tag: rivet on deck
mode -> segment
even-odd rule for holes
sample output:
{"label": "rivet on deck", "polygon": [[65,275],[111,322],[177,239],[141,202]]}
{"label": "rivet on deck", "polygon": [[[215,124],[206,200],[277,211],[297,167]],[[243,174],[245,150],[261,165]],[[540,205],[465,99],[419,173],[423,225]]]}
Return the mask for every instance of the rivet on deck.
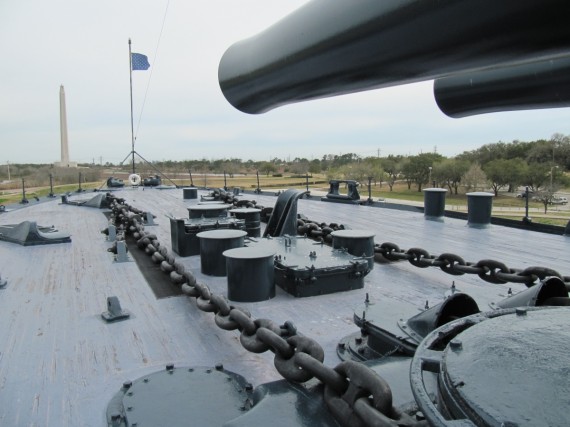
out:
{"label": "rivet on deck", "polygon": [[462,341],[458,339],[452,339],[449,344],[451,349],[455,351],[461,350],[462,348]]}

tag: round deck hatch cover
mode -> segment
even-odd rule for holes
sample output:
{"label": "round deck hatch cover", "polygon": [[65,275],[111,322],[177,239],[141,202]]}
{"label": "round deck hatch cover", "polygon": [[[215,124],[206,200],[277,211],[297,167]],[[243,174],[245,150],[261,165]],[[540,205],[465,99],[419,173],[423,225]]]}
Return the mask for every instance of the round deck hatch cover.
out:
{"label": "round deck hatch cover", "polygon": [[536,426],[540,425],[557,426],[568,425],[568,397],[570,393],[570,367],[568,356],[570,352],[570,311],[566,308],[535,310],[519,308],[507,311],[501,315],[491,314],[489,318],[465,329],[465,323],[460,322],[459,332],[443,350],[439,383],[440,396],[448,414],[454,419],[468,418],[477,425],[492,426]]}
{"label": "round deck hatch cover", "polygon": [[107,414],[108,425],[131,427],[155,426],[220,425],[241,415],[251,408],[251,400],[252,386],[240,375],[227,371],[220,367],[212,368],[203,367],[185,368],[175,368],[170,365],[164,370],[147,375],[132,382],[127,382],[108,405]]}

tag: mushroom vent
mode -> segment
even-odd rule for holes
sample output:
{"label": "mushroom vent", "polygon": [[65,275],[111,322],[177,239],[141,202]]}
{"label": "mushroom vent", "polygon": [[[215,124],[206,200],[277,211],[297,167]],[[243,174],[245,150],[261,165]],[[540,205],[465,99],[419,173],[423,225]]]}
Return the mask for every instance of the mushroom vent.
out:
{"label": "mushroom vent", "polygon": [[477,304],[473,298],[466,294],[462,293],[455,293],[446,299],[444,302],[424,311],[417,315],[407,320],[406,324],[411,331],[408,328],[408,333],[413,333],[414,338],[423,338],[433,330],[452,321],[480,312]]}
{"label": "mushroom vent", "polygon": [[544,306],[566,306],[570,305],[570,299],[564,282],[559,277],[551,277],[531,287],[497,303],[495,308],[533,307]]}

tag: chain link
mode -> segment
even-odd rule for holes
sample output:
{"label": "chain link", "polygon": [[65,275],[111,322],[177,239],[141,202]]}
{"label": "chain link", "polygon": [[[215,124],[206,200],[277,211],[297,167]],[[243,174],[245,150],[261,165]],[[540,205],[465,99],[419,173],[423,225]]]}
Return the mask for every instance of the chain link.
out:
{"label": "chain link", "polygon": [[280,334],[275,332],[275,331],[264,327],[260,327],[256,332],[257,339],[264,344],[276,354],[285,359],[290,359],[295,353],[294,349],[290,346],[286,339],[282,338]]}
{"label": "chain link", "polygon": [[388,383],[375,372],[361,363],[350,361],[346,361],[337,365],[334,369],[341,379],[346,379],[341,389],[341,380],[337,380],[336,387],[325,381],[324,399],[330,411],[341,424],[348,427],[373,426],[387,427],[410,426],[417,424],[409,416],[400,413],[392,407],[392,394]]}
{"label": "chain link", "polygon": [[437,258],[443,263],[440,267],[441,270],[451,275],[460,275],[465,274],[456,270],[455,269],[456,265],[466,266],[466,263],[463,258],[458,255],[450,253],[443,253]]}
{"label": "chain link", "polygon": [[256,353],[262,353],[270,349],[271,347],[265,343],[258,337],[257,333],[260,328],[264,328],[268,329],[272,331],[276,334],[280,334],[280,328],[276,323],[269,319],[257,319],[253,321],[255,327],[255,331],[251,334],[246,332],[245,330],[242,331],[240,337],[240,342],[245,349],[251,352]]}
{"label": "chain link", "polygon": [[290,357],[280,352],[276,352],[274,360],[274,364],[278,372],[285,378],[291,381],[300,382],[305,382],[314,377],[310,371],[302,369],[297,360],[297,356],[301,353],[309,354],[315,360],[321,363],[324,361],[324,350],[315,340],[301,335],[295,335],[287,338],[286,342],[293,350]]}
{"label": "chain link", "polygon": [[296,361],[297,365],[306,371],[311,373],[311,375],[320,380],[324,384],[332,388],[332,390],[339,394],[343,393],[347,389],[348,385],[347,378],[341,375],[332,368],[325,365],[307,353],[300,352],[296,354]]}
{"label": "chain link", "polygon": [[222,329],[227,330],[234,330],[239,329],[240,325],[238,322],[231,317],[232,313],[231,314],[232,310],[237,310],[233,313],[239,312],[244,314],[247,318],[251,318],[251,314],[247,310],[229,305],[230,310],[229,313],[226,315],[223,314],[223,310],[220,310],[215,316],[215,321],[216,325]]}
{"label": "chain link", "polygon": [[506,281],[500,279],[497,275],[499,271],[506,274],[510,272],[507,266],[499,261],[486,259],[487,260],[480,260],[475,266],[483,268],[483,272],[479,274],[480,278],[488,282],[498,284],[506,283]]}
{"label": "chain link", "polygon": [[250,314],[238,309],[232,309],[229,316],[231,321],[232,320],[236,322],[240,331],[249,335],[253,335],[257,330],[257,326],[251,318]]}

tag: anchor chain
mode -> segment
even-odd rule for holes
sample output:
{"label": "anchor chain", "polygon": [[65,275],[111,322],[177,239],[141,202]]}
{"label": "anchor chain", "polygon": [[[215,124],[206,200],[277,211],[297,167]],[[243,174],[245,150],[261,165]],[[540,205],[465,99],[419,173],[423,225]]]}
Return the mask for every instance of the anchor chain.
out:
{"label": "anchor chain", "polygon": [[249,311],[243,308],[231,305],[225,296],[211,293],[209,288],[205,285],[197,283],[195,276],[173,257],[153,234],[146,232],[140,218],[129,213],[141,212],[126,204],[124,200],[108,195],[111,200],[112,218],[122,229],[127,230],[136,240],[137,246],[151,256],[154,262],[161,265],[161,270],[170,275],[172,283],[179,286],[185,295],[196,298],[196,305],[201,311],[214,313],[216,325],[222,329],[240,331],[240,344],[249,352],[260,353],[270,350],[274,353],[274,364],[277,371],[288,381],[303,383],[317,377],[324,385],[324,399],[330,411],[340,424],[345,427],[389,426],[421,426],[407,414],[399,413],[392,405],[392,395],[388,383],[371,369],[357,362],[351,361],[342,362],[333,369],[324,364],[324,350],[315,340],[299,333],[292,321],[287,321],[282,326],[269,319],[253,319]]}
{"label": "anchor chain", "polygon": [[[509,283],[522,283],[529,287],[548,277],[557,277],[564,281],[570,292],[570,276],[564,276],[555,270],[546,267],[534,266],[523,269],[509,268],[502,262],[490,259],[486,259],[475,262],[466,262],[461,256],[451,253],[444,253],[438,256],[429,254],[425,249],[419,248],[401,249],[397,244],[389,242],[374,245],[375,261],[383,261],[387,260],[392,262],[404,260],[419,268],[436,267],[451,275],[457,275],[471,274],[478,275],[481,279],[490,283],[500,284]],[[323,243],[332,244],[333,239],[331,233],[346,228],[341,224],[333,223],[329,224],[316,222],[303,217],[297,221],[297,229],[298,235],[303,235]],[[384,259],[378,259],[377,256]]]}
{"label": "anchor chain", "polygon": [[431,255],[423,248],[412,248],[405,251],[401,249],[394,243],[388,242],[375,245],[374,252],[391,261],[407,260],[413,265],[421,268],[432,267],[439,267],[443,272],[453,275],[473,274],[477,275],[483,280],[491,283],[502,284],[510,282],[517,283],[524,283],[528,288],[547,277],[557,277],[564,281],[567,287],[570,288],[570,276],[564,276],[555,270],[548,268],[535,266],[524,269],[509,268],[502,262],[490,259],[481,260],[475,263],[466,261],[458,255],[451,253],[444,253],[438,256]]}

